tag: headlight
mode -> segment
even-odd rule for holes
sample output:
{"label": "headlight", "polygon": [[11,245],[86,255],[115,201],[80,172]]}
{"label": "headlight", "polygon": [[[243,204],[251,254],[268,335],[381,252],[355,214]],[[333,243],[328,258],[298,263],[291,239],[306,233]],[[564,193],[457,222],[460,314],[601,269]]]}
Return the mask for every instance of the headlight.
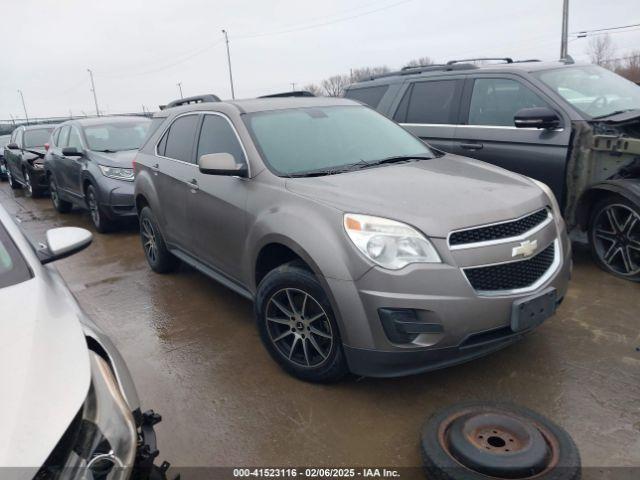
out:
{"label": "headlight", "polygon": [[62,473],[62,477],[75,480],[96,479],[123,480],[129,477],[134,464],[138,438],[134,418],[121,394],[116,381],[107,363],[99,356],[90,351],[92,381],[87,398],[78,416],[70,428],[75,430],[65,434],[51,457],[64,461],[63,465],[45,465],[35,478],[58,478],[55,473]]}
{"label": "headlight", "polygon": [[441,259],[430,241],[422,234],[412,227],[403,223],[387,219],[365,215],[351,214],[344,214],[344,227],[349,237],[354,244],[367,258],[384,268],[395,270],[400,269],[411,263],[440,263]]}
{"label": "headlight", "polygon": [[556,225],[560,226],[562,224],[563,220],[562,214],[559,205],[555,196],[553,192],[548,185],[544,183],[529,177],[529,179],[545,193],[548,198],[552,208],[554,218]]}
{"label": "headlight", "polygon": [[109,166],[98,165],[103,175],[110,178],[127,181],[134,181],[134,172],[133,168],[107,167]]}

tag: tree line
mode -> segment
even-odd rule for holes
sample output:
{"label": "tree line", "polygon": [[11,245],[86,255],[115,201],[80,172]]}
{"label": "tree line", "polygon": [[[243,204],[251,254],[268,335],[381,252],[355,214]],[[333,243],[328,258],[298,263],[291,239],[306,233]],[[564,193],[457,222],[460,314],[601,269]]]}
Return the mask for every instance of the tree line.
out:
{"label": "tree line", "polygon": [[588,52],[591,62],[613,71],[618,74],[636,83],[640,83],[640,50],[634,50],[622,55],[618,55],[618,49],[609,34],[592,37],[589,42]]}

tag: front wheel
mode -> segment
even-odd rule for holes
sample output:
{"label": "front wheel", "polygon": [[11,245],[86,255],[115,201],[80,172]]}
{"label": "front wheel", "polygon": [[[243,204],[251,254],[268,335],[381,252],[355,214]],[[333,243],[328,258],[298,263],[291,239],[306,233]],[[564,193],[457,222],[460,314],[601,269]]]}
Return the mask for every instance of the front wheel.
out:
{"label": "front wheel", "polygon": [[619,277],[633,281],[640,282],[640,206],[620,196],[609,196],[599,201],[593,209],[589,226],[589,237],[592,254],[598,265],[604,270]]}
{"label": "front wheel", "polygon": [[332,382],[341,379],[348,371],[337,324],[327,296],[314,274],[293,262],[279,267],[267,274],[258,287],[255,304],[255,312],[259,331],[263,342],[273,359],[287,372],[300,379],[315,382]]}
{"label": "front wheel", "polygon": [[103,209],[100,205],[98,199],[97,190],[93,185],[89,185],[86,192],[86,203],[89,210],[92,222],[97,231],[101,233],[107,233],[113,229],[114,223],[108,219]]}

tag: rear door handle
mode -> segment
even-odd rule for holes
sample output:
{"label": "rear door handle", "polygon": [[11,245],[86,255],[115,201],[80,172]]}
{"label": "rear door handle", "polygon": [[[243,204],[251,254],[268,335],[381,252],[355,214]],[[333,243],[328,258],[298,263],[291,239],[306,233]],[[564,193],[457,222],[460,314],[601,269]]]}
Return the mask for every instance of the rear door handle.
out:
{"label": "rear door handle", "polygon": [[481,143],[460,143],[460,147],[466,150],[479,150],[483,148],[483,144]]}
{"label": "rear door handle", "polygon": [[159,171],[159,164],[157,163],[150,167],[150,170],[155,174],[153,175],[157,175]]}

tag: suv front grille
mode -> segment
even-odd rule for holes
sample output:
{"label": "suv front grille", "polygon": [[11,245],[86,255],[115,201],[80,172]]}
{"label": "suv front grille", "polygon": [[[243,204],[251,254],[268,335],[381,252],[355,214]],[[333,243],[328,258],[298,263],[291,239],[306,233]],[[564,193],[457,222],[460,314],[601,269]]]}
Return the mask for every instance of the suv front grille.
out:
{"label": "suv front grille", "polygon": [[539,225],[546,220],[549,214],[546,207],[534,213],[516,220],[503,223],[454,232],[450,234],[449,243],[452,246],[461,245],[509,238],[521,235]]}
{"label": "suv front grille", "polygon": [[528,287],[534,284],[550,269],[554,262],[556,253],[555,241],[544,250],[533,257],[525,260],[489,266],[466,268],[464,272],[472,287],[478,292],[491,292],[520,289]]}

